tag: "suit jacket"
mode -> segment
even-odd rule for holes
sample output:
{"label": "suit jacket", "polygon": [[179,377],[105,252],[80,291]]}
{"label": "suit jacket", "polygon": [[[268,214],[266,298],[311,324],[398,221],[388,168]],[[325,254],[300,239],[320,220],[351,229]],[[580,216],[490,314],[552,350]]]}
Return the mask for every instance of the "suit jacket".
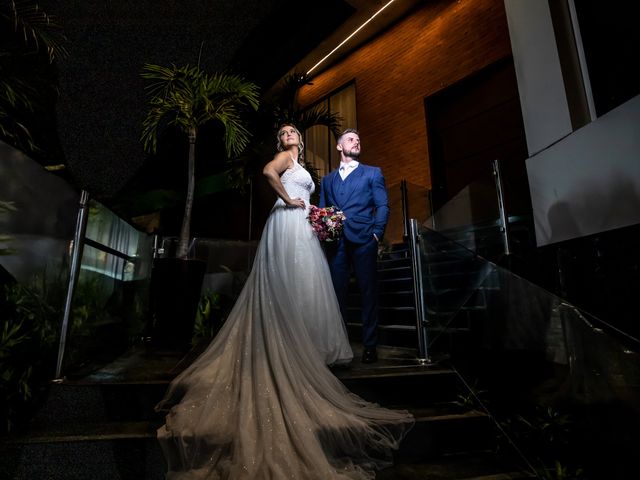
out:
{"label": "suit jacket", "polygon": [[322,178],[319,202],[320,207],[334,206],[345,213],[346,219],[343,232],[344,237],[353,243],[365,243],[371,240],[374,234],[380,239],[382,239],[389,215],[388,197],[383,176],[380,168],[359,164],[344,181],[340,178],[339,171],[335,170]]}

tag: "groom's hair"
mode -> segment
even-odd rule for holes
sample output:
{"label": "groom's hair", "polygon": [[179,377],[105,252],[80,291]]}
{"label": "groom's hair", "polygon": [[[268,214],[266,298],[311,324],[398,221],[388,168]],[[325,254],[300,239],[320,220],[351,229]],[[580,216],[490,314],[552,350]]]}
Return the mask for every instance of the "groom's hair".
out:
{"label": "groom's hair", "polygon": [[337,141],[339,143],[342,137],[347,134],[349,133],[353,133],[359,136],[359,132],[355,129],[351,128],[347,128],[338,136]]}

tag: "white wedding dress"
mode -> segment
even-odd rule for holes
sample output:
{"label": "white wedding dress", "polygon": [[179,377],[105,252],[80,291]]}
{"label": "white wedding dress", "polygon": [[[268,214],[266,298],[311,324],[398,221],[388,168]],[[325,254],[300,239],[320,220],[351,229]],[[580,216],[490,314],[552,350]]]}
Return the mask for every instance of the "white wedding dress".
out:
{"label": "white wedding dress", "polygon": [[[265,226],[250,275],[234,307],[220,331],[203,354],[174,380],[158,409],[170,408],[165,424],[157,432],[168,466],[167,479],[244,479],[258,480],[369,479],[375,476],[373,470],[391,464],[391,453],[414,422],[409,412],[389,410],[367,402],[348,391],[325,365],[350,361],[353,356],[341,317],[324,254],[308,223],[305,209],[287,207],[278,199]],[[289,196],[303,198],[308,206],[314,187],[310,174],[298,163],[280,177]]]}

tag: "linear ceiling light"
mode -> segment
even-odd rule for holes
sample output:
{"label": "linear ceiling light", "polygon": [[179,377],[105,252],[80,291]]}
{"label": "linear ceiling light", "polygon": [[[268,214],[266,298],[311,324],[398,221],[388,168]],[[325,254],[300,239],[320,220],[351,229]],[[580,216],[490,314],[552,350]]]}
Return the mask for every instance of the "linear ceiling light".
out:
{"label": "linear ceiling light", "polygon": [[307,75],[311,73],[314,70],[328,58],[332,55],[341,47],[355,35],[379,14],[391,4],[396,0],[390,0],[374,14],[354,31],[347,37],[337,46],[330,52],[307,71]]}

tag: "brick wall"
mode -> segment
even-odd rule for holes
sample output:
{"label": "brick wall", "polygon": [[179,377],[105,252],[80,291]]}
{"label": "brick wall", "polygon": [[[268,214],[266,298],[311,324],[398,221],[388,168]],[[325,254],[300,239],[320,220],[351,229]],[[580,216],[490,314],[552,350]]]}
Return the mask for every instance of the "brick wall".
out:
{"label": "brick wall", "polygon": [[[424,98],[459,81],[496,61],[511,55],[511,51],[503,0],[429,0],[410,15],[330,68],[313,78],[313,84],[301,89],[299,99],[303,106],[312,104],[347,82],[356,80],[357,120],[363,146],[362,162],[382,167],[388,187],[395,188],[402,178],[427,189],[431,186],[428,158],[428,144],[424,106]],[[391,226],[387,236],[394,241],[398,239],[397,228]]]}

